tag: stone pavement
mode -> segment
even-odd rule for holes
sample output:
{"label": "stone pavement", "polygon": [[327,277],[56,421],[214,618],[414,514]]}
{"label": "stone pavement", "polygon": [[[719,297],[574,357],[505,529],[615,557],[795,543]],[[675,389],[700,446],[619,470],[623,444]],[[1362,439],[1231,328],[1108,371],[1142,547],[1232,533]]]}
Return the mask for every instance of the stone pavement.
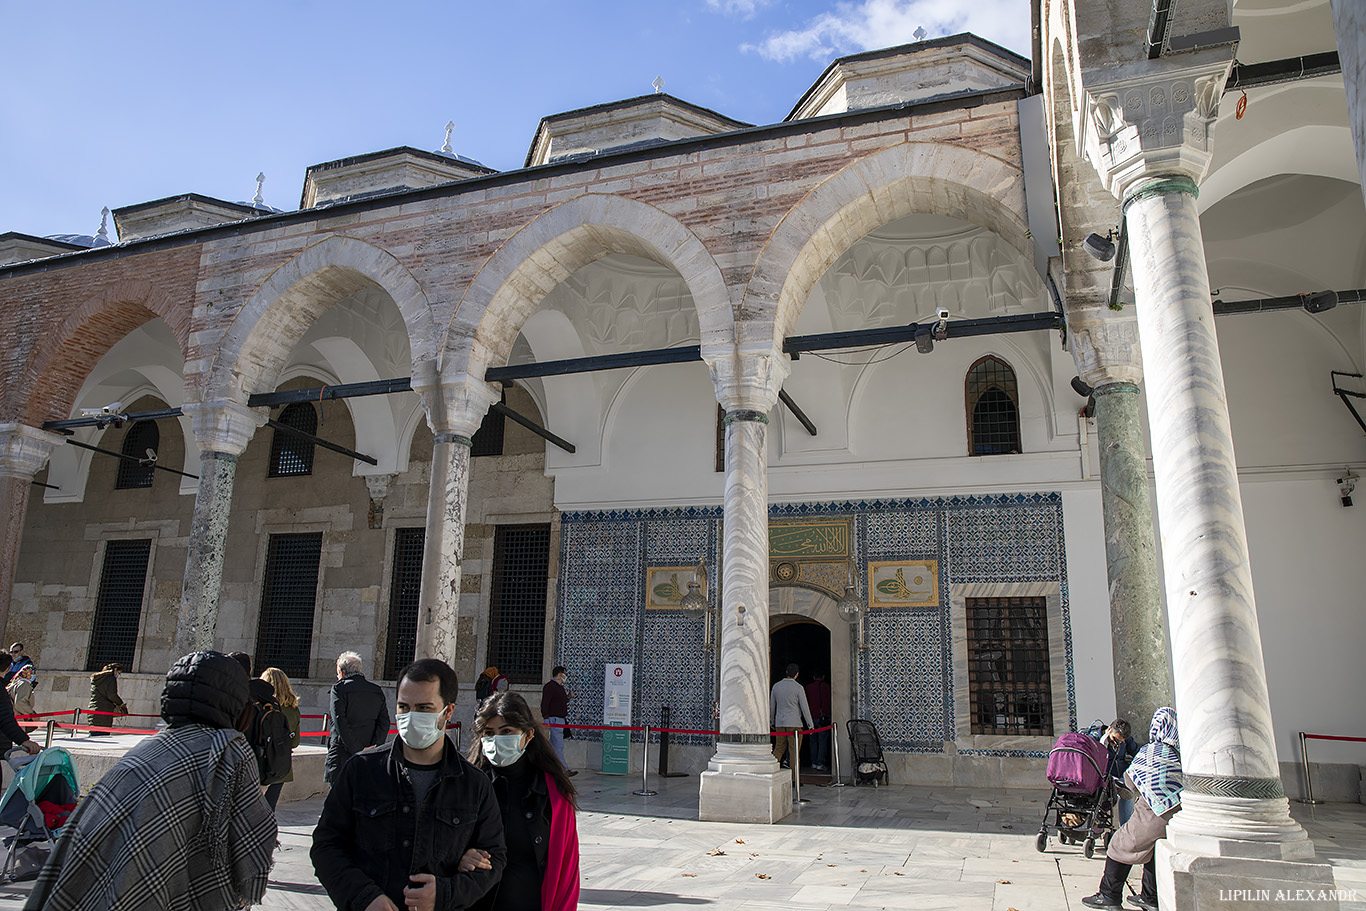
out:
{"label": "stone pavement", "polygon": [[[574,780],[581,790],[582,908],[588,911],[638,908],[722,911],[871,911],[875,909],[924,909],[928,911],[1038,911],[1082,908],[1080,898],[1095,891],[1104,861],[1084,859],[1079,848],[1050,840],[1046,854],[1035,851],[1035,839],[1048,793],[1044,790],[990,790],[911,787],[803,787],[809,803],[777,826],[698,822],[696,777],[650,781],[658,797],[633,797],[640,780],[583,773]],[[1329,804],[1315,807],[1294,805],[1294,814],[1314,838],[1320,857],[1334,863],[1339,888],[1357,891],[1358,900],[1342,904],[1343,911],[1366,911],[1366,805]],[[281,842],[264,908],[317,911],[333,908],[312,874],[307,853],[320,799],[281,805]],[[26,883],[0,887],[0,911],[22,908]]]}

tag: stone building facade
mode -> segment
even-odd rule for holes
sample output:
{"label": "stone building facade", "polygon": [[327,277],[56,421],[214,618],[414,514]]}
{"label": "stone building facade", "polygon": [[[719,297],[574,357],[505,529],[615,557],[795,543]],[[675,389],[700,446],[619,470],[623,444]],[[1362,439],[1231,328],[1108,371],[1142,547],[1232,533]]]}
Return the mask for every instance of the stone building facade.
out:
{"label": "stone building facade", "polygon": [[[753,127],[663,94],[546,117],[521,169],[498,173],[460,156],[399,147],[309,168],[298,212],[250,210],[191,194],[115,210],[120,243],[87,249],[13,233],[0,238],[11,264],[0,267],[0,490],[9,518],[0,539],[6,635],[24,640],[48,681],[40,709],[71,707],[95,658],[124,649],[134,710],[151,711],[158,678],[175,653],[211,645],[289,664],[310,708],[321,709],[336,653],[356,647],[381,681],[414,654],[447,658],[467,684],[490,663],[533,692],[555,663],[570,667],[578,722],[600,717],[605,665],[634,665],[636,719],[722,733],[684,736],[674,762],[699,772],[702,817],[775,821],[790,809],[790,782],[769,754],[767,696],[775,666],[793,657],[831,674],[835,721],[874,720],[895,782],[1035,787],[1054,737],[1119,710],[1141,727],[1154,706],[1175,701],[1195,783],[1189,830],[1166,861],[1165,895],[1185,897],[1262,849],[1283,858],[1285,879],[1321,877],[1283,807],[1301,779],[1287,752],[1294,730],[1366,720],[1345,695],[1360,690],[1361,512],[1343,507],[1336,479],[1363,467],[1362,432],[1320,373],[1361,374],[1366,326],[1350,292],[1366,285],[1360,157],[1359,63],[1342,49],[1343,74],[1250,90],[1261,119],[1250,133],[1220,100],[1235,59],[1234,24],[1256,62],[1335,43],[1330,5],[1185,4],[1148,54],[1146,11],[1064,0],[1042,3],[1033,61],[966,35],[837,59],[781,123]],[[1113,233],[1123,221],[1132,276],[1083,252],[1083,237]],[[1334,753],[1324,771],[1337,796],[1357,799],[1356,760]],[[1324,141],[1308,163],[1286,158],[1282,127]],[[1323,288],[1342,292],[1336,309],[1316,310],[1286,296]],[[573,763],[596,764],[597,736],[572,741]],[[132,466],[151,474],[150,486],[120,482]]]}

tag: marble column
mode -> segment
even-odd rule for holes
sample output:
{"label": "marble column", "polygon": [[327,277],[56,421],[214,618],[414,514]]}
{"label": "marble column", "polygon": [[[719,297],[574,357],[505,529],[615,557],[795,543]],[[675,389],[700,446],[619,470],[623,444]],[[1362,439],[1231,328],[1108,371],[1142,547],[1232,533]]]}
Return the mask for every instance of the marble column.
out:
{"label": "marble column", "polygon": [[1113,667],[1117,716],[1129,720],[1140,743],[1146,743],[1148,724],[1156,708],[1172,704],[1172,690],[1169,677],[1167,637],[1158,573],[1157,555],[1144,440],[1139,420],[1139,387],[1131,382],[1113,382],[1094,387],[1111,626]]}
{"label": "marble column", "polygon": [[1354,142],[1364,198],[1366,200],[1366,5],[1359,0],[1331,0],[1331,8],[1338,51],[1342,69],[1348,111],[1349,125]]}
{"label": "marble column", "polygon": [[1143,374],[1137,326],[1132,314],[1109,312],[1105,298],[1089,299],[1083,293],[1078,300],[1069,299],[1068,321],[1072,329],[1072,349],[1080,377],[1093,389],[1101,485],[1116,711],[1116,716],[1130,720],[1139,743],[1146,742],[1149,722],[1156,708],[1172,704],[1165,619],[1159,580],[1145,441],[1139,419],[1140,382]]}
{"label": "marble column", "polygon": [[238,460],[257,428],[266,424],[266,409],[251,409],[233,400],[215,400],[203,403],[189,403],[181,407],[191,419],[194,436],[200,451],[199,477],[187,548],[186,565],[173,654],[177,657],[193,651],[216,648],[215,634],[236,467]]}
{"label": "marble column", "polygon": [[46,463],[54,446],[60,443],[62,437],[21,424],[0,424],[0,636],[5,636],[27,506],[34,476]]}
{"label": "marble column", "polygon": [[770,748],[769,685],[770,674],[767,461],[767,424],[790,363],[778,352],[767,355],[730,359],[710,364],[718,397],[725,410],[725,482],[723,516],[722,600],[719,621],[720,649],[720,732],[715,752],[700,780],[700,818],[704,820],[772,823],[791,812],[791,774],[780,771]]}
{"label": "marble column", "polygon": [[467,664],[474,655],[461,656],[457,651],[459,627],[459,607],[470,460],[471,440],[489,407],[500,398],[499,389],[481,381],[467,380],[436,383],[416,389],[422,396],[429,423],[434,434],[415,656],[439,658],[458,670],[462,656]]}
{"label": "marble column", "polygon": [[[1106,185],[1122,202],[1129,240],[1151,434],[1184,782],[1182,806],[1157,849],[1160,903],[1168,909],[1241,907],[1231,896],[1236,889],[1333,889],[1331,867],[1314,861],[1313,843],[1291,817],[1280,779],[1230,422],[1197,206],[1198,182],[1209,167],[1212,130],[1233,50],[1216,48],[1132,67],[1115,84],[1088,84],[1083,144]],[[1337,908],[1336,900],[1303,902],[1304,907]]]}

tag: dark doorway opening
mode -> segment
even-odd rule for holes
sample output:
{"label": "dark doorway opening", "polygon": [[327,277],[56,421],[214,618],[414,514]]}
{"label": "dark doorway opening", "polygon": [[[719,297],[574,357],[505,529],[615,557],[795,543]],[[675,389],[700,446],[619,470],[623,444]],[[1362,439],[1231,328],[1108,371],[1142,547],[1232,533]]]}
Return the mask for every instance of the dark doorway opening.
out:
{"label": "dark doorway opening", "polygon": [[[816,673],[822,674],[828,683],[831,678],[831,638],[829,629],[814,620],[789,615],[788,617],[774,617],[770,638],[770,687],[784,677],[787,665],[794,662],[799,666],[798,682],[804,686],[812,682]],[[810,770],[813,764],[812,737],[802,738],[801,749],[801,762],[803,769],[803,781],[810,776],[820,777],[824,772]],[[828,766],[829,738],[828,733],[824,742],[824,754],[828,757],[821,763]]]}

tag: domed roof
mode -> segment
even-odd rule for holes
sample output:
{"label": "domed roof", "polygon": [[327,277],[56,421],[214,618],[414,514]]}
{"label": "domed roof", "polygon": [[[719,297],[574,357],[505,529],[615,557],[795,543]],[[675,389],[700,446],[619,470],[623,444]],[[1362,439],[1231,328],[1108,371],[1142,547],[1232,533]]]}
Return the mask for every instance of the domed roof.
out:
{"label": "domed roof", "polygon": [[47,239],[87,248],[109,246],[113,244],[108,235],[107,222],[110,211],[108,207],[103,207],[101,214],[101,222],[98,230],[94,235],[78,234],[64,234],[48,235]]}

